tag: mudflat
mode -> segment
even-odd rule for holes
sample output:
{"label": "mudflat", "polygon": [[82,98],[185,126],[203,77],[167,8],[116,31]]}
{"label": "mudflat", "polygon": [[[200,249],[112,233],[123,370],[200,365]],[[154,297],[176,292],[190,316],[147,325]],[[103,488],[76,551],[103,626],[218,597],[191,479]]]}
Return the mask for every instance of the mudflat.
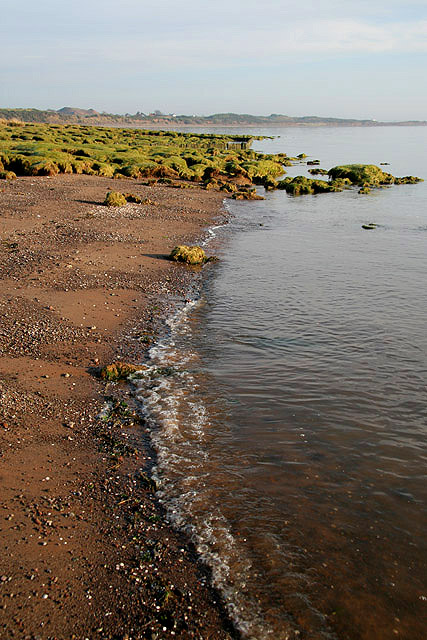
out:
{"label": "mudflat", "polygon": [[[82,175],[61,175],[54,177],[24,177],[0,183],[0,356],[0,530],[2,549],[0,561],[0,638],[77,638],[226,638],[235,636],[216,595],[208,586],[208,575],[185,539],[169,528],[157,502],[149,471],[155,459],[146,426],[133,406],[125,383],[106,383],[98,377],[101,366],[120,359],[139,364],[171,305],[184,300],[195,270],[165,259],[175,244],[193,242],[212,221],[225,216],[220,193],[197,188],[175,189],[164,186],[144,186],[141,182]],[[144,201],[118,208],[102,206],[108,190],[131,191]]]}

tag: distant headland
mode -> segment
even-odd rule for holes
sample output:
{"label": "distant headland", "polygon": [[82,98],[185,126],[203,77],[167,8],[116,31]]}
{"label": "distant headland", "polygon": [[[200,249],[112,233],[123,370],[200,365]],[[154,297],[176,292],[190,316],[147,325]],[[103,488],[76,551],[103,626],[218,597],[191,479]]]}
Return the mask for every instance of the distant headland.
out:
{"label": "distant headland", "polygon": [[157,111],[150,113],[145,113],[138,111],[134,114],[127,113],[123,115],[97,111],[93,109],[86,109],[66,107],[56,110],[51,109],[43,110],[28,108],[0,108],[0,119],[53,124],[75,124],[117,126],[151,126],[172,128],[178,126],[271,126],[278,127],[307,126],[311,127],[322,126],[356,126],[360,127],[385,126],[427,126],[427,121],[417,121],[413,120],[389,122],[365,119],[360,120],[340,118],[311,116],[295,117],[278,114],[272,114],[268,116],[257,116],[248,114],[220,113],[207,116],[167,114]]}

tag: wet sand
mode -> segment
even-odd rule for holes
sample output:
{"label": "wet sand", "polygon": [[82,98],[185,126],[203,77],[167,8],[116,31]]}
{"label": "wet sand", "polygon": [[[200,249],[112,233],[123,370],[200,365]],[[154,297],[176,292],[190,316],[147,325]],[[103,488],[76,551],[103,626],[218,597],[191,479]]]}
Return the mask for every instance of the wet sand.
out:
{"label": "wet sand", "polygon": [[[60,175],[54,178],[23,177],[0,184],[0,310],[2,318],[0,332],[0,532],[3,546],[0,562],[0,638],[77,638],[222,638],[235,637],[215,593],[208,588],[208,574],[184,539],[169,528],[156,501],[149,473],[154,458],[145,424],[136,415],[125,383],[104,383],[98,375],[101,366],[117,359],[140,362],[145,348],[161,326],[171,304],[184,301],[195,271],[164,259],[175,244],[196,239],[213,220],[224,219],[223,194],[162,186],[147,187],[136,181],[116,181],[101,177]],[[101,206],[106,193],[110,189],[134,193],[152,202],[114,209]],[[108,399],[110,403],[108,419],[96,418]],[[130,406],[119,405],[126,398]]]}

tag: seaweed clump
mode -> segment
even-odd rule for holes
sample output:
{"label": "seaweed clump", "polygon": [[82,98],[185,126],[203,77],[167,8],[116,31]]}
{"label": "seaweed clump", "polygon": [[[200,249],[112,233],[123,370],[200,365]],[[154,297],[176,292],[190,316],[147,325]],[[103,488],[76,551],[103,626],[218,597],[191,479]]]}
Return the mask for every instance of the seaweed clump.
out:
{"label": "seaweed clump", "polygon": [[142,198],[132,193],[125,193],[123,195],[127,202],[132,203],[141,204],[142,202]]}
{"label": "seaweed clump", "polygon": [[406,176],[402,177],[396,177],[394,180],[394,184],[398,185],[405,184],[414,184],[424,181],[421,178],[413,176]]}
{"label": "seaweed clump", "polygon": [[401,178],[396,178],[389,173],[383,171],[378,167],[374,165],[367,165],[355,164],[334,167],[327,172],[322,169],[312,169],[308,171],[313,175],[319,173],[323,175],[327,173],[329,177],[329,181],[298,176],[291,178],[289,177],[282,180],[277,183],[277,188],[285,190],[289,194],[295,196],[306,194],[314,194],[332,192],[339,192],[352,186],[356,185],[360,187],[359,194],[369,194],[372,187],[381,187],[387,185],[398,184],[414,184],[423,180],[412,176],[408,176]]}
{"label": "seaweed clump", "polygon": [[389,173],[382,171],[377,165],[353,164],[350,165],[344,165],[331,168],[328,173],[330,179],[334,180],[338,178],[347,178],[354,185],[358,185],[362,187],[378,186],[383,185],[392,184],[395,182],[395,178]]}
{"label": "seaweed clump", "polygon": [[128,376],[137,372],[144,368],[144,367],[140,365],[138,366],[118,361],[108,365],[107,365],[101,369],[100,375],[103,380],[110,381],[116,381],[128,378]]}
{"label": "seaweed clump", "polygon": [[202,248],[197,246],[178,245],[171,251],[170,258],[177,262],[183,262],[187,264],[194,265],[198,265],[206,263],[209,259]]}
{"label": "seaweed clump", "polygon": [[237,191],[232,193],[231,198],[237,200],[264,200],[263,196],[258,195],[255,188],[241,188]]}
{"label": "seaweed clump", "polygon": [[394,184],[396,185],[407,184],[415,184],[423,181],[422,179],[414,176],[396,177],[389,173],[384,171],[375,165],[354,164],[350,165],[336,166],[329,170],[328,175],[333,180],[340,178],[347,178],[353,185],[357,185],[363,187],[375,187]]}
{"label": "seaweed clump", "polygon": [[308,169],[308,173],[309,173],[312,175],[328,175],[328,170],[320,168],[310,168],[312,169]]}
{"label": "seaweed clump", "polygon": [[0,171],[0,179],[11,180],[17,179],[15,178],[17,177],[16,174],[12,171]]}
{"label": "seaweed clump", "polygon": [[331,192],[337,192],[342,191],[350,185],[349,179],[339,179],[329,182],[322,180],[313,179],[302,176],[297,176],[293,178],[286,178],[283,180],[278,182],[278,189],[286,190],[287,193],[291,195],[296,196],[307,194],[313,194]]}
{"label": "seaweed clump", "polygon": [[117,207],[124,206],[127,202],[127,200],[125,196],[121,193],[113,191],[109,192],[108,192],[106,196],[104,201],[104,205],[111,207]]}

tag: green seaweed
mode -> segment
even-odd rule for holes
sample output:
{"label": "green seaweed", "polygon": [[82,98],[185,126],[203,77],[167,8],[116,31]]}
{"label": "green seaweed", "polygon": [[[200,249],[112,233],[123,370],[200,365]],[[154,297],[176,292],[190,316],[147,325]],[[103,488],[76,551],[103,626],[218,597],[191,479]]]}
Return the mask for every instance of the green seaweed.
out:
{"label": "green seaweed", "polygon": [[170,258],[177,262],[183,262],[187,264],[194,265],[200,265],[205,263],[208,259],[203,249],[197,246],[178,245],[171,251]]}
{"label": "green seaweed", "polygon": [[364,187],[377,186],[389,184],[393,184],[395,179],[391,174],[384,172],[378,167],[376,165],[360,164],[352,164],[350,165],[344,165],[331,168],[328,173],[329,177],[333,180],[340,178],[347,178],[352,184]]}

